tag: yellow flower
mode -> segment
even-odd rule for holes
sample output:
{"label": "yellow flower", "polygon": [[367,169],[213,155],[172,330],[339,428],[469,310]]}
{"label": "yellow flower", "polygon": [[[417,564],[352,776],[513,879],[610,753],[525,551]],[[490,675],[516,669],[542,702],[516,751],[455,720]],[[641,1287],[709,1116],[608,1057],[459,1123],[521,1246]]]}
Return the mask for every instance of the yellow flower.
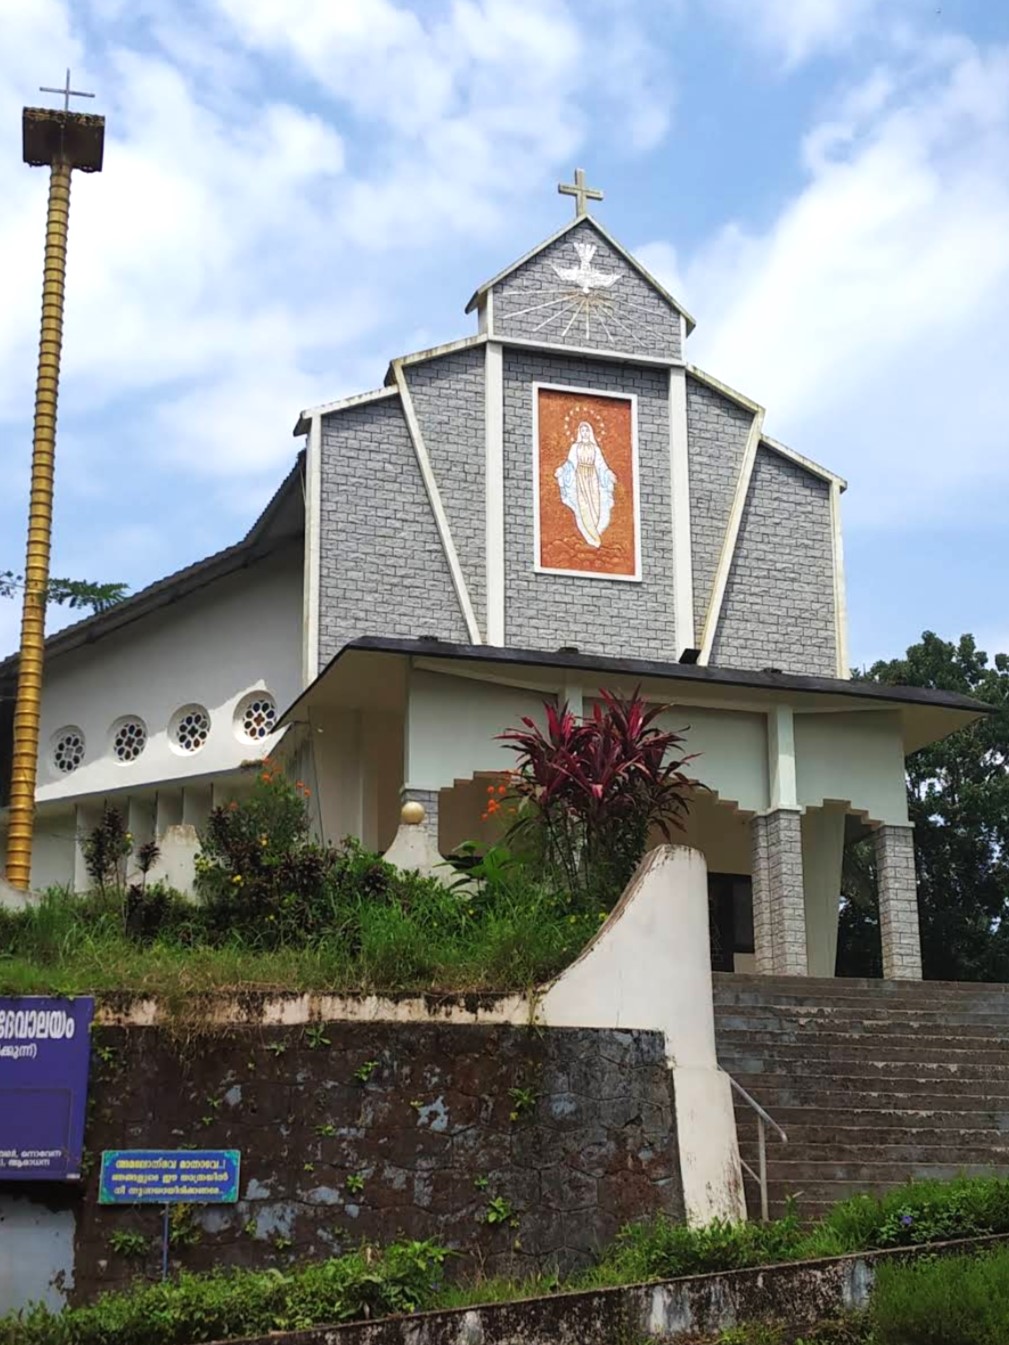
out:
{"label": "yellow flower", "polygon": [[241,884],[243,880],[240,875],[234,875],[231,880],[233,884],[237,885]]}

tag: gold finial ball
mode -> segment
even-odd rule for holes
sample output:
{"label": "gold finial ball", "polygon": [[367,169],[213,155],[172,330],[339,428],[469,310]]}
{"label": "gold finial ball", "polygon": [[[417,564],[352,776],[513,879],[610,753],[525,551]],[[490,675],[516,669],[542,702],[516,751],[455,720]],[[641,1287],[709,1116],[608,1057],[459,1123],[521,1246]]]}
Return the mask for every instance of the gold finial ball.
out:
{"label": "gold finial ball", "polygon": [[418,825],[424,821],[426,814],[424,807],[419,801],[411,800],[403,804],[401,811],[401,819],[404,824],[409,825]]}

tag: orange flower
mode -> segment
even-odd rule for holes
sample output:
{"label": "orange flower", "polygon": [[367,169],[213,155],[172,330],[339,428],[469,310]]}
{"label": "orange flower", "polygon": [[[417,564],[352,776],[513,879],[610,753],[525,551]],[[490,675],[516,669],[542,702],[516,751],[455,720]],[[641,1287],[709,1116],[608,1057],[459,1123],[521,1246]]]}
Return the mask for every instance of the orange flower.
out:
{"label": "orange flower", "polygon": [[497,794],[504,795],[507,791],[507,787],[504,783],[498,786]]}

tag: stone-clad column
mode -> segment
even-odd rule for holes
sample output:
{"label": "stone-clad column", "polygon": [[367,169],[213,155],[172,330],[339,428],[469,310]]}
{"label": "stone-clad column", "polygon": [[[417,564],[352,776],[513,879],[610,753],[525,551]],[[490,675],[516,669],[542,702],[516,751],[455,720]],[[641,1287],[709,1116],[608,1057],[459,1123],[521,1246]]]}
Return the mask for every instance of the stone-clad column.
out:
{"label": "stone-clad column", "polygon": [[921,980],[922,974],[913,832],[911,825],[884,824],[875,832],[875,847],[882,950],[883,973],[884,979],[904,979]]}
{"label": "stone-clad column", "polygon": [[798,810],[780,808],[754,818],[752,824],[752,881],[756,967],[759,974],[792,975],[807,975],[807,957],[800,814]]}

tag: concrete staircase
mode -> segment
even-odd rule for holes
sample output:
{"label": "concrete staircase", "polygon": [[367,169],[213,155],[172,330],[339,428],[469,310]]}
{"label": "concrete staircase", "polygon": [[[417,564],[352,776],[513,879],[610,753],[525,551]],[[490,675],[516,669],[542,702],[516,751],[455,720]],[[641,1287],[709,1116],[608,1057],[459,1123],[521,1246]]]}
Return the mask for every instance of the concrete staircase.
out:
{"label": "concrete staircase", "polygon": [[[1009,1172],[1009,985],[782,978],[717,973],[714,979],[716,1038],[719,1063],[787,1131],[787,1145],[770,1133],[767,1141],[770,1213],[782,1214],[787,1195],[795,1196],[800,1215],[810,1218],[835,1202],[859,1191],[880,1191],[914,1177]],[[742,1157],[757,1170],[756,1116],[737,1096],[736,1116]],[[759,1188],[747,1177],[747,1202],[752,1218],[759,1214]]]}

